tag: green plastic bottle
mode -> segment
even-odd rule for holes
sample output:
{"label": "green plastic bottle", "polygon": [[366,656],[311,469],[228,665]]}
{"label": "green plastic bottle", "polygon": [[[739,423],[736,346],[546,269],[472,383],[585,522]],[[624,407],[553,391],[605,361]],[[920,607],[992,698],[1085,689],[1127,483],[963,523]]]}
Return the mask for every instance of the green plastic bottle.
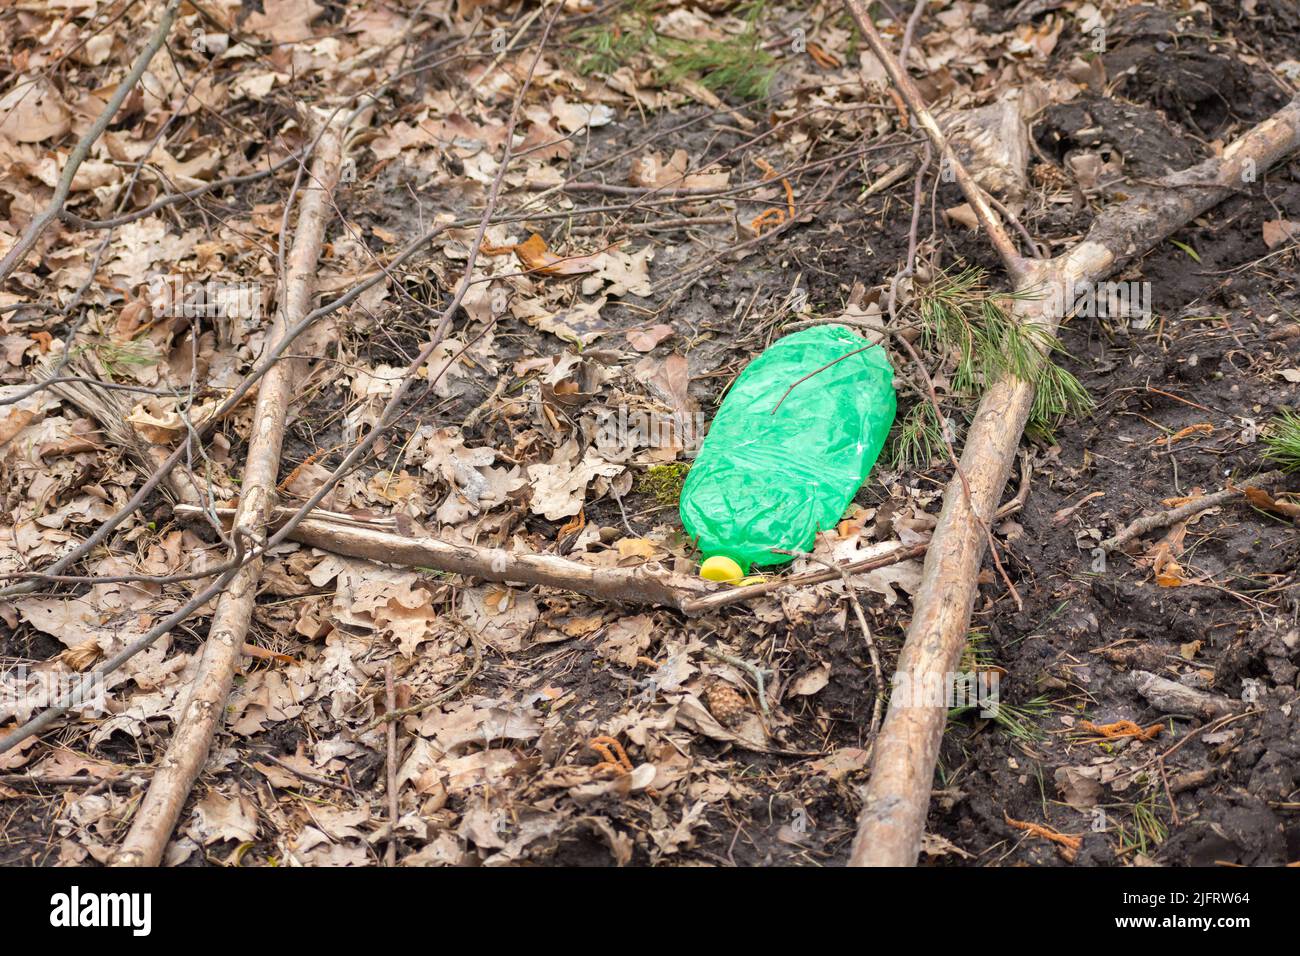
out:
{"label": "green plastic bottle", "polygon": [[896,416],[893,370],[884,351],[842,325],[820,325],[780,338],[752,361],[732,384],[685,480],[680,501],[680,520],[703,554],[702,575],[717,580],[736,580],[754,565],[774,566],[791,561],[791,556],[772,553],[772,549],[811,550],[816,533],[837,523],[877,460]]}

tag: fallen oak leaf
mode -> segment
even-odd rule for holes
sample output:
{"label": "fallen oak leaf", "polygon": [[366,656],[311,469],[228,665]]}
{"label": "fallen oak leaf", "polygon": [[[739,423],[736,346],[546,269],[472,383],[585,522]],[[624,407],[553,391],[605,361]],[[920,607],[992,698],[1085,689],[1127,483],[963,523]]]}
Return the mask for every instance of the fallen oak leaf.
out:
{"label": "fallen oak leaf", "polygon": [[263,14],[253,11],[243,25],[243,29],[269,40],[286,44],[299,43],[311,38],[314,33],[310,25],[315,18],[324,12],[324,8],[311,0],[268,0],[263,5]]}
{"label": "fallen oak leaf", "polygon": [[1245,489],[1245,495],[1252,506],[1286,516],[1293,519],[1300,518],[1300,504],[1280,500],[1275,498],[1262,488],[1255,487]]}
{"label": "fallen oak leaf", "polygon": [[648,560],[654,559],[660,550],[655,542],[646,538],[636,538],[626,537],[620,539],[615,543],[620,559],[631,558],[640,558]]}
{"label": "fallen oak leaf", "polygon": [[648,352],[653,350],[658,344],[671,336],[674,331],[671,326],[664,324],[658,324],[647,328],[638,328],[629,330],[626,334],[629,344],[639,352]]}
{"label": "fallen oak leaf", "polygon": [[[181,403],[179,399],[150,397],[138,403],[124,419],[141,438],[154,445],[168,445],[178,440],[188,432],[186,422],[181,413]],[[209,400],[189,409],[187,413],[190,425],[196,429],[204,425],[213,417],[218,407],[215,401]]]}
{"label": "fallen oak leaf", "polygon": [[688,173],[690,162],[687,151],[679,149],[665,162],[657,152],[649,153],[634,162],[629,172],[628,180],[631,185],[658,190],[679,189],[688,191],[718,189],[724,188],[730,181],[730,172],[714,165],[694,173]]}
{"label": "fallen oak leaf", "polygon": [[44,78],[20,79],[0,100],[0,137],[19,143],[35,143],[63,136],[71,127],[72,114],[51,83]]}
{"label": "fallen oak leaf", "polygon": [[22,409],[13,409],[0,422],[0,447],[4,446],[25,429],[34,420],[36,412],[30,410]]}
{"label": "fallen oak leaf", "polygon": [[795,679],[787,692],[787,696],[812,696],[818,693],[829,684],[831,672],[831,664],[823,662],[812,668]]}
{"label": "fallen oak leaf", "polygon": [[810,763],[809,767],[813,772],[826,775],[833,781],[837,781],[852,773],[860,772],[867,767],[872,753],[869,749],[847,747],[838,749],[825,758],[815,760]]}
{"label": "fallen oak leaf", "polygon": [[546,275],[578,275],[597,271],[601,265],[600,259],[601,253],[579,256],[560,257],[551,252],[542,236],[533,232],[524,242],[501,246],[494,246],[483,243],[480,247],[480,254],[487,256],[498,256],[513,252],[528,271]]}
{"label": "fallen oak leaf", "polygon": [[980,225],[972,207],[967,202],[942,211],[946,220],[966,227],[972,231],[976,231]]}
{"label": "fallen oak leaf", "polygon": [[1055,771],[1054,778],[1058,790],[1067,804],[1078,810],[1086,810],[1096,806],[1103,793],[1103,786],[1099,779],[1102,769],[1098,767],[1081,766],[1077,767],[1060,767]]}

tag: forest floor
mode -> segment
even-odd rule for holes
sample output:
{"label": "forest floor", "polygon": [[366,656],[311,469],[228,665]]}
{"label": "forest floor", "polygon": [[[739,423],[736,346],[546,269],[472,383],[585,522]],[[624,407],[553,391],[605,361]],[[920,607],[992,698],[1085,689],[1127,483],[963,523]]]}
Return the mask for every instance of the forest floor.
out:
{"label": "forest floor", "polygon": [[[389,275],[303,341],[310,368],[293,407],[279,476],[285,505],[308,498],[373,424],[464,272],[476,229],[455,225],[391,270],[394,252],[435,224],[481,215],[522,86],[512,157],[462,308],[398,422],[324,505],[460,542],[564,556],[602,568],[651,563],[693,575],[698,559],[676,511],[692,449],[679,432],[620,432],[618,422],[709,420],[734,375],[784,331],[813,319],[880,319],[891,280],[906,261],[921,143],[838,4],[655,0],[542,8],[530,3],[220,1],[189,8],[87,161],[67,207],[83,220],[106,220],[207,182],[280,168],[107,229],[60,221],[0,290],[0,396],[13,396],[65,354],[68,372],[129,388],[43,390],[0,408],[0,572],[40,570],[123,506],[193,416],[251,369],[265,342],[306,104],[351,111],[369,89],[375,109],[355,121],[317,278],[325,302],[384,267]],[[920,559],[853,579],[884,666],[878,675],[842,582],[788,589],[697,617],[369,562],[284,543],[266,563],[246,656],[219,736],[166,855],[176,865],[380,865],[393,838],[400,865],[843,865],[870,764],[869,715],[904,641]],[[988,559],[971,625],[970,666],[999,676],[999,716],[954,711],[944,738],[922,862],[931,865],[1259,865],[1300,861],[1300,538],[1286,508],[1234,500],[1109,556],[1097,546],[1138,516],[1266,470],[1269,422],[1292,406],[1300,376],[1300,161],[1262,174],[1118,278],[1149,293],[1149,315],[1090,310],[1063,325],[1056,361],[1088,391],[1093,407],[1031,431],[1021,445],[1029,477],[1024,508],[993,528],[998,555],[1022,606]],[[929,2],[907,62],[936,112],[1023,124],[1028,152],[1018,164],[996,130],[964,147],[1035,239],[1060,252],[1125,188],[1198,162],[1291,100],[1300,81],[1300,13],[1291,2]],[[210,606],[109,678],[106,700],[0,757],[0,864],[97,864],[119,844],[173,732],[209,624]],[[158,21],[152,5],[90,3],[74,10],[0,12],[0,255],[48,201],[59,169]],[[53,584],[0,601],[0,736],[31,713],[4,696],[21,681],[91,669],[187,600],[195,581]],[[905,355],[888,346],[898,377],[898,432],[840,524],[819,535],[815,556],[843,560],[886,543],[925,541],[953,467],[919,426],[928,410]],[[919,275],[901,289],[899,316],[916,322],[929,288],[975,268],[990,302],[1008,283],[954,182],[923,171]],[[78,575],[176,575],[221,565],[227,551],[203,521],[181,521],[161,491],[77,567]],[[219,421],[191,472],[219,506],[238,498],[252,403]],[[1227,720],[1158,710],[1134,688],[1133,672],[1147,671],[1234,702]],[[157,308],[158,276],[257,297],[249,316]],[[399,722],[396,826],[386,790],[385,671],[393,669],[399,705],[446,698]],[[974,397],[953,384],[953,354],[923,349],[959,449]],[[763,702],[750,672],[709,655],[709,647],[769,671]],[[1090,728],[1126,720],[1152,730],[1144,737],[1100,737]],[[896,49],[905,25],[880,6],[877,23]],[[1077,848],[1044,839],[1013,820],[1079,837]]]}

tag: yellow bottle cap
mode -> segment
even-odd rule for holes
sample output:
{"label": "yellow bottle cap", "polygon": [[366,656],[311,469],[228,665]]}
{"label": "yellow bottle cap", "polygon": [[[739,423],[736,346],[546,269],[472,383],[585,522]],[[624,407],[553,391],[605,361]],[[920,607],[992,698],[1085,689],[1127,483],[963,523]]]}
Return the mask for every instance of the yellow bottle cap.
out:
{"label": "yellow bottle cap", "polygon": [[728,583],[739,582],[744,576],[744,572],[738,563],[731,558],[721,555],[716,555],[706,559],[699,568],[699,576],[706,580]]}

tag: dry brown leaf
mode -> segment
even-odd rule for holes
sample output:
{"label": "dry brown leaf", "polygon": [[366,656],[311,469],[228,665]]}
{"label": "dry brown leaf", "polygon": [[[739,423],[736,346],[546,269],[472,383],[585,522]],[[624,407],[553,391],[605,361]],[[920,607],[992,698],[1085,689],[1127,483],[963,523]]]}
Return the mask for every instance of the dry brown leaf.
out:
{"label": "dry brown leaf", "polygon": [[193,818],[186,832],[195,841],[205,845],[228,840],[234,840],[242,843],[256,838],[259,831],[256,808],[250,800],[242,794],[229,798],[214,790],[210,792],[195,805]]}
{"label": "dry brown leaf", "polygon": [[660,549],[655,542],[646,538],[622,538],[617,541],[615,545],[618,551],[620,559],[637,557],[653,561]]}
{"label": "dry brown leaf", "polygon": [[1278,220],[1265,220],[1262,225],[1262,237],[1267,248],[1271,249],[1300,239],[1300,222],[1278,219]]}
{"label": "dry brown leaf", "polygon": [[860,772],[869,765],[871,750],[851,747],[838,749],[826,757],[813,761],[809,766],[814,772],[824,774],[832,780],[839,780],[852,773]]}
{"label": "dry brown leaf", "polygon": [[967,202],[957,206],[945,209],[944,214],[945,218],[952,222],[962,225],[973,231],[978,229],[978,219],[972,207]]}
{"label": "dry brown leaf", "polygon": [[662,324],[657,324],[646,328],[638,328],[627,331],[627,338],[630,345],[639,352],[650,352],[660,343],[671,336],[674,330],[670,325]]}
{"label": "dry brown leaf", "polygon": [[513,246],[512,250],[528,270],[548,275],[562,276],[583,274],[596,271],[599,267],[599,254],[562,257],[556,255],[549,250],[543,237],[537,234],[531,234],[528,239]]}
{"label": "dry brown leaf", "polygon": [[1261,488],[1247,488],[1244,492],[1249,502],[1256,507],[1292,518],[1300,518],[1300,504],[1274,498],[1270,493]]}
{"label": "dry brown leaf", "polygon": [[1076,767],[1060,767],[1055,770],[1054,777],[1058,790],[1067,804],[1081,811],[1096,806],[1103,792],[1103,788],[1100,782],[1101,769],[1097,767],[1080,766]]}
{"label": "dry brown leaf", "polygon": [[242,24],[242,29],[278,43],[294,43],[313,37],[311,22],[325,10],[313,0],[263,0],[263,13],[252,12]]}
{"label": "dry brown leaf", "polygon": [[0,448],[10,441],[32,422],[35,416],[35,412],[20,408],[10,408],[0,422]]}
{"label": "dry brown leaf", "polygon": [[637,615],[622,618],[610,625],[597,649],[601,656],[629,668],[634,667],[639,657],[643,656],[652,644],[654,628],[653,618],[648,615]]}
{"label": "dry brown leaf", "polygon": [[582,508],[588,485],[599,476],[612,477],[625,470],[622,465],[608,462],[600,457],[595,447],[589,447],[581,462],[573,463],[577,453],[577,444],[573,439],[557,449],[550,463],[529,465],[527,471],[533,490],[531,511],[553,521],[570,517],[578,513]]}
{"label": "dry brown leaf", "polygon": [[788,695],[809,696],[817,694],[828,685],[832,666],[828,663],[821,663],[800,675],[791,685]]}
{"label": "dry brown leaf", "polygon": [[52,85],[43,78],[18,80],[0,100],[0,136],[16,143],[37,143],[63,136],[71,127],[71,113]]}

